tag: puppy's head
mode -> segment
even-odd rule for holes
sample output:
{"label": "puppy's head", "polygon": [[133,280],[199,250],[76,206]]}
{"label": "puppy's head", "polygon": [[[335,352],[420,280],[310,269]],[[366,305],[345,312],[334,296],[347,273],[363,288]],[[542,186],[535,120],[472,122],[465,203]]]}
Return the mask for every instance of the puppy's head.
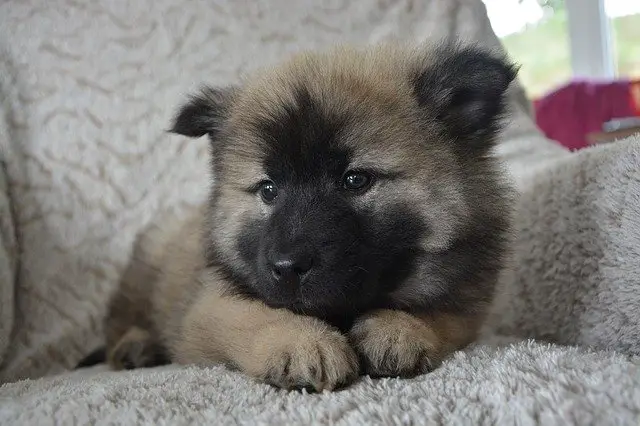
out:
{"label": "puppy's head", "polygon": [[180,109],[172,131],[194,137],[209,135],[212,149],[213,184],[207,233],[209,262],[226,271],[236,290],[259,297],[268,304],[322,317],[346,315],[379,305],[415,280],[428,256],[450,250],[457,242],[478,231],[478,224],[499,214],[500,200],[498,177],[489,153],[499,126],[505,92],[517,72],[500,58],[474,47],[446,44],[412,50],[396,46],[379,46],[362,50],[342,48],[330,52],[301,55],[276,68],[263,71],[237,88],[206,88]]}

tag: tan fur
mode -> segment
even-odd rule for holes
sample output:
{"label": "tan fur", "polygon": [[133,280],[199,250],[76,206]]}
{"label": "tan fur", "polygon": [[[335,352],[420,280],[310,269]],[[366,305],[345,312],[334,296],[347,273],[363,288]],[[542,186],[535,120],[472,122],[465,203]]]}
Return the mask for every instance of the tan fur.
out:
{"label": "tan fur", "polygon": [[439,313],[415,315],[400,311],[383,309],[369,313],[356,321],[349,334],[352,343],[364,360],[366,372],[374,376],[409,376],[430,371],[436,367],[454,351],[462,348],[474,340],[482,323],[481,318]]}
{"label": "tan fur", "polygon": [[183,363],[198,363],[227,362],[248,374],[284,388],[308,386],[316,390],[331,389],[354,380],[358,373],[358,364],[356,354],[344,336],[321,321],[314,318],[300,316],[283,309],[272,309],[258,301],[251,301],[223,295],[211,289],[199,298],[184,319],[182,337],[174,349],[177,361]]}
{"label": "tan fur", "polygon": [[120,282],[120,287],[111,301],[105,327],[107,334],[107,346],[112,348],[134,327],[149,331],[157,343],[164,343],[165,337],[161,339],[157,330],[166,330],[167,336],[177,333],[178,324],[187,308],[191,298],[199,289],[199,283],[193,279],[197,271],[204,266],[201,240],[202,236],[203,209],[197,209],[185,218],[179,219],[172,214],[165,214],[141,233],[136,240],[131,261]]}

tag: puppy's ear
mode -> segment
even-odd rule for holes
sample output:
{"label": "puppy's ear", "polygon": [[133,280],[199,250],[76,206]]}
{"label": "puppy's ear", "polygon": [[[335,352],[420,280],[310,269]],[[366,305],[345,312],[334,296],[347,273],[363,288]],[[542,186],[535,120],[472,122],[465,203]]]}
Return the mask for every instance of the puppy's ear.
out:
{"label": "puppy's ear", "polygon": [[189,100],[180,108],[174,119],[170,132],[191,137],[200,137],[208,133],[213,139],[222,126],[228,115],[230,106],[234,96],[236,89],[231,87],[225,88],[221,88],[203,87],[198,94],[190,96]]}
{"label": "puppy's ear", "polygon": [[503,58],[475,46],[464,46],[454,43],[447,43],[438,47],[430,54],[415,80],[415,91],[420,105],[435,114],[435,118],[442,123],[453,138],[468,140],[490,136],[498,130],[500,119],[505,107],[505,93],[511,82],[515,79],[518,69]]}

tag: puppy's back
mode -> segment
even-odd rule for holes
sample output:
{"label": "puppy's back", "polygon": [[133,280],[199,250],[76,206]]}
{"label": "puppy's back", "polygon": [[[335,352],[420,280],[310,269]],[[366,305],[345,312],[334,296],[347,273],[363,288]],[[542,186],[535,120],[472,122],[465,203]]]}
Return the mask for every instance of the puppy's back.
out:
{"label": "puppy's back", "polygon": [[172,215],[166,216],[151,229],[147,233],[142,241],[147,252],[147,258],[153,262],[158,262],[158,275],[155,284],[152,298],[153,308],[153,323],[159,335],[160,341],[167,345],[171,341],[177,341],[173,338],[178,332],[183,318],[191,303],[198,295],[203,285],[197,276],[205,269],[203,238],[204,226],[204,208],[198,207],[179,217]]}
{"label": "puppy's back", "polygon": [[194,208],[185,215],[169,213],[162,214],[137,235],[130,261],[121,279],[120,286],[112,298],[108,310],[105,326],[108,347],[113,347],[126,332],[133,327],[149,331],[155,340],[164,342],[169,334],[175,333],[189,301],[193,299],[199,290],[198,281],[194,279],[195,273],[204,266],[202,252],[201,237],[203,213],[201,208]]}

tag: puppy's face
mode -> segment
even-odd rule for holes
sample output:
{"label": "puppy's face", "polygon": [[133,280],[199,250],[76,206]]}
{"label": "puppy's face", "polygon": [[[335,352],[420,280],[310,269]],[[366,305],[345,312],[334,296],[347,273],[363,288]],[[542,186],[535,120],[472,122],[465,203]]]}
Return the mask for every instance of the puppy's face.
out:
{"label": "puppy's face", "polygon": [[[363,51],[343,49],[321,54],[306,54],[246,82],[241,88],[207,89],[184,106],[177,117],[173,131],[190,136],[209,134],[212,144],[214,180],[208,229],[208,256],[210,263],[226,271],[235,289],[260,298],[268,304],[326,318],[349,315],[382,305],[407,289],[421,275],[420,263],[433,254],[445,252],[472,230],[474,222],[496,198],[492,163],[487,159],[502,108],[503,95],[516,72],[501,60],[475,49],[450,45],[410,52],[400,47],[382,46]],[[487,190],[484,203],[478,204],[477,190]],[[432,282],[433,295],[443,283]],[[430,293],[428,285],[420,291]]]}

